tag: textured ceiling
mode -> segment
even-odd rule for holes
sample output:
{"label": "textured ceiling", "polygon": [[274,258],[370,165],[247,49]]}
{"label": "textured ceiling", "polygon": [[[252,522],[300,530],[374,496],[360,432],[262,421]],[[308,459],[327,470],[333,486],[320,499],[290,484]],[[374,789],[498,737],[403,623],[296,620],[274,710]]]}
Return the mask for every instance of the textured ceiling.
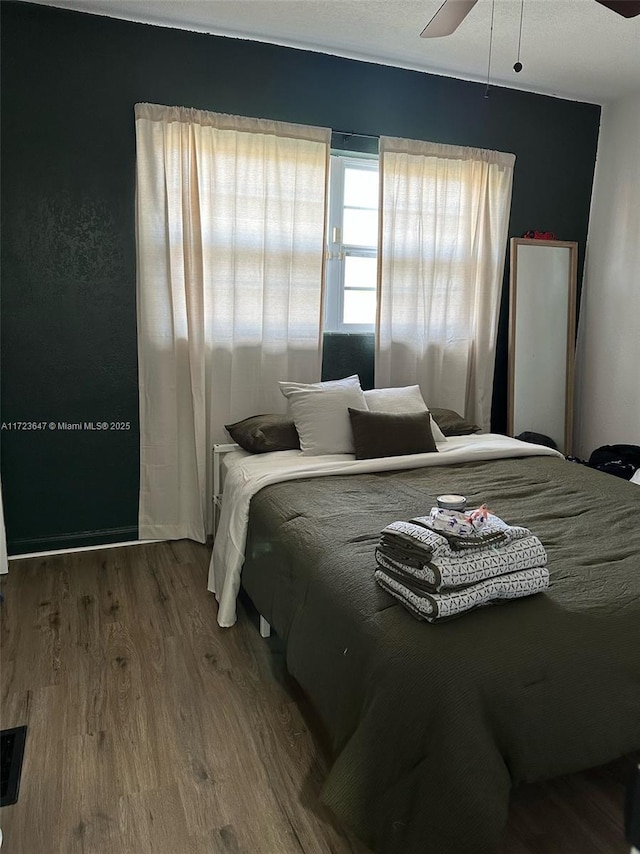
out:
{"label": "textured ceiling", "polygon": [[[479,0],[455,33],[440,39],[421,39],[419,34],[440,5],[441,0],[37,0],[45,4],[143,22],[269,42],[472,80],[486,80],[493,0]],[[497,84],[599,104],[640,92],[640,17],[625,19],[592,0],[524,0],[521,60],[524,69],[517,75],[512,68],[517,56],[521,0],[495,0],[491,81]]]}

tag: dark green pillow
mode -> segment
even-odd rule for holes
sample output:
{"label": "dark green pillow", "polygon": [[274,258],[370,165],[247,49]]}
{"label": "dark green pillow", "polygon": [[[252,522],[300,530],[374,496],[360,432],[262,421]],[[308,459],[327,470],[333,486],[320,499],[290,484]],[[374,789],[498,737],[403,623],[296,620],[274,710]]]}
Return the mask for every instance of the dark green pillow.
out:
{"label": "dark green pillow", "polygon": [[263,414],[249,417],[233,424],[225,426],[232,439],[242,448],[252,453],[265,453],[274,451],[293,450],[300,448],[299,437],[292,419],[288,415],[272,414]]}
{"label": "dark green pillow", "polygon": [[393,413],[360,410],[348,408],[353,435],[356,459],[365,459],[431,452],[438,452],[432,433],[429,412]]}
{"label": "dark green pillow", "polygon": [[440,408],[431,408],[430,411],[433,417],[445,436],[458,436],[467,435],[481,431],[480,427],[470,422],[466,421],[463,417],[453,410]]}

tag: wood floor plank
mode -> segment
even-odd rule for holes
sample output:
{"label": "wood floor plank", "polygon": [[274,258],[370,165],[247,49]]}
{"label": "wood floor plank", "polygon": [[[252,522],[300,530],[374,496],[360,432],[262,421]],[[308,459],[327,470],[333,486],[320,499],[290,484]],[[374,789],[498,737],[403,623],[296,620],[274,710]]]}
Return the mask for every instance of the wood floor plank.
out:
{"label": "wood floor plank", "polygon": [[184,850],[186,854],[251,854],[239,841],[234,827],[230,825],[226,825],[209,832],[205,836],[189,837],[188,842],[188,847]]}
{"label": "wood floor plank", "polygon": [[120,801],[120,828],[124,851],[140,854],[176,854],[187,848],[187,832],[184,814],[176,785],[162,789],[143,792],[123,797]]}
{"label": "wood floor plank", "polygon": [[102,731],[65,738],[62,743],[63,752],[61,772],[62,801],[57,837],[59,854],[85,854],[91,852],[106,854],[126,854],[127,849],[123,842],[118,811],[120,782],[118,775],[114,773],[115,763],[115,750],[109,733]]}
{"label": "wood floor plank", "polygon": [[564,776],[548,782],[523,786],[516,790],[512,798],[509,824],[499,854],[509,854],[523,843],[526,854],[567,854],[628,854],[629,846],[625,843],[622,827],[622,807],[625,796],[625,787],[635,764],[630,757],[580,774]]}
{"label": "wood floor plank", "polygon": [[[64,713],[59,714],[64,705],[64,689],[59,685],[39,687],[30,692],[30,700],[25,719],[16,725],[28,724],[18,802],[13,805],[2,808],[1,819],[3,834],[3,850],[20,854],[47,852],[56,852],[63,798],[61,772],[64,750]],[[4,716],[1,723],[4,728]]]}
{"label": "wood floor plank", "polygon": [[[283,647],[277,637],[263,641],[251,616],[243,611],[232,631],[217,627],[215,598],[205,590],[210,549],[197,543],[178,541],[15,561],[1,583],[6,597],[0,616],[0,715],[3,727],[29,725],[19,802],[0,814],[7,852],[20,854],[367,854],[367,849],[339,825],[318,798],[330,759],[321,729],[312,709],[285,671]],[[622,828],[625,778],[632,762],[628,760],[514,791],[508,824],[498,854],[628,854]]]}

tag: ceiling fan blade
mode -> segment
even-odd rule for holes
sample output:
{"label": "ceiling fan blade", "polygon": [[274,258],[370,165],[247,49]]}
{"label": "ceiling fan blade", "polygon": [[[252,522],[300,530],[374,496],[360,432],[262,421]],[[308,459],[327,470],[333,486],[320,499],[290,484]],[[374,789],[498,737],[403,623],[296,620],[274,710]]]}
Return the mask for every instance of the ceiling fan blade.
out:
{"label": "ceiling fan blade", "polygon": [[475,5],[478,0],[445,0],[420,35],[424,38],[429,38],[446,36],[454,32]]}
{"label": "ceiling fan blade", "polygon": [[626,18],[631,18],[640,15],[640,0],[597,0],[595,1],[621,15]]}

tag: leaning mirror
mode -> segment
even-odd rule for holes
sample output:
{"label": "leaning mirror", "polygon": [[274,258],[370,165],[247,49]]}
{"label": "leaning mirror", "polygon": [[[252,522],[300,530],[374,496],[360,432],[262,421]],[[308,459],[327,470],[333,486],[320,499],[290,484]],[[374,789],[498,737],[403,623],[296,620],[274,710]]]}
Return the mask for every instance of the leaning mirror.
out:
{"label": "leaning mirror", "polygon": [[508,388],[508,433],[512,436],[531,433],[550,439],[563,454],[572,453],[573,372],[575,341],[577,242],[512,238],[510,262],[509,375]]}

